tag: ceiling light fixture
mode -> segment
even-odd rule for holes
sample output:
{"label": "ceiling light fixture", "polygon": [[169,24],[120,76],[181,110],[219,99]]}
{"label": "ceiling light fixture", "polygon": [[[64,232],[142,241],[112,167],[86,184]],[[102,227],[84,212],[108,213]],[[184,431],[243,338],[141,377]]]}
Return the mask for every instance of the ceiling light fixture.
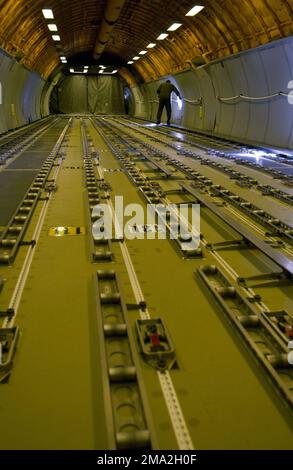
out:
{"label": "ceiling light fixture", "polygon": [[141,55],[143,55],[147,54],[147,51],[143,50],[142,51],[138,53]]}
{"label": "ceiling light fixture", "polygon": [[184,16],[195,16],[197,14],[205,8],[204,6],[196,5]]}
{"label": "ceiling light fixture", "polygon": [[52,39],[55,41],[61,41],[61,39],[59,35],[52,35]]}
{"label": "ceiling light fixture", "polygon": [[134,59],[132,60],[136,60],[135,61],[140,59],[140,57],[136,56],[132,58]]}
{"label": "ceiling light fixture", "polygon": [[113,70],[112,73],[113,74],[117,73],[119,71],[117,70]]}
{"label": "ceiling light fixture", "polygon": [[75,73],[75,70],[72,68],[70,68],[70,72],[73,73]]}
{"label": "ceiling light fixture", "polygon": [[133,61],[128,61],[127,64],[133,64],[135,62]]}
{"label": "ceiling light fixture", "polygon": [[157,45],[155,43],[151,43],[146,47],[149,48],[153,48]]}
{"label": "ceiling light fixture", "polygon": [[175,31],[183,25],[179,23],[175,23],[171,25],[167,30],[168,31]]}
{"label": "ceiling light fixture", "polygon": [[160,34],[157,38],[157,40],[165,40],[163,39],[167,38],[168,34],[164,33]]}
{"label": "ceiling light fixture", "polygon": [[57,25],[55,24],[48,24],[48,29],[53,32],[56,31],[58,31]]}
{"label": "ceiling light fixture", "polygon": [[54,19],[53,11],[50,9],[42,9],[42,12],[45,19]]}

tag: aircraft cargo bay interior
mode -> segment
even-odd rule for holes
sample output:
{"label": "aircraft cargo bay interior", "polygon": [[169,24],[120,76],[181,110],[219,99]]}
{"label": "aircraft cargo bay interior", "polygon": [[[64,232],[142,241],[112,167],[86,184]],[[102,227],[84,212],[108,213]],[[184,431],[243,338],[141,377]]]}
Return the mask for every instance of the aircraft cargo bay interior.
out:
{"label": "aircraft cargo bay interior", "polygon": [[86,450],[145,451],[242,450],[293,450],[293,4],[288,0],[227,1],[162,0],[1,0],[0,6],[0,450]]}

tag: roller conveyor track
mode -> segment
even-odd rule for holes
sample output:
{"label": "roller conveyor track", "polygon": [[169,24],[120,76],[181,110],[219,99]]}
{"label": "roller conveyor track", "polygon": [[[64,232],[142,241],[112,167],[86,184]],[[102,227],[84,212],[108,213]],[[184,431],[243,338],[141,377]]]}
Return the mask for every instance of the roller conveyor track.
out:
{"label": "roller conveyor track", "polygon": [[[121,291],[121,284],[115,271],[98,271],[95,277],[97,313],[100,335],[100,345],[103,364],[103,374],[105,403],[107,403],[107,409],[110,440],[114,440],[110,448],[119,449],[151,448],[151,437],[146,418],[142,396],[131,344],[129,337],[131,333],[127,318],[127,309]],[[123,418],[123,411],[126,406],[131,406],[133,411],[131,426],[128,419]],[[119,399],[119,390],[126,386],[128,390],[128,400],[124,397]]]}
{"label": "roller conveyor track", "polygon": [[[98,180],[95,175],[95,170],[99,165],[97,153],[93,148],[92,143],[89,139],[85,122],[81,120],[81,132],[82,140],[85,176],[87,190],[89,213],[89,220],[90,224],[96,222],[99,218],[99,214],[95,214],[94,209],[100,202],[101,199],[107,199],[108,195],[108,189],[105,184],[103,184],[104,179],[102,174]],[[90,237],[92,256],[92,260],[96,262],[113,261],[113,254],[111,244],[111,240],[102,235],[96,237],[93,232]]]}
{"label": "roller conveyor track", "polygon": [[[252,301],[245,297],[243,295],[237,287],[233,285],[221,270],[215,266],[202,266],[197,271],[229,319],[234,325],[248,346],[253,352],[257,360],[261,362],[271,380],[276,386],[288,404],[291,409],[293,406],[293,368],[288,362],[288,348],[282,337],[274,330],[267,320],[267,314],[261,315],[253,305]],[[275,316],[274,312],[270,312],[271,317]]]}

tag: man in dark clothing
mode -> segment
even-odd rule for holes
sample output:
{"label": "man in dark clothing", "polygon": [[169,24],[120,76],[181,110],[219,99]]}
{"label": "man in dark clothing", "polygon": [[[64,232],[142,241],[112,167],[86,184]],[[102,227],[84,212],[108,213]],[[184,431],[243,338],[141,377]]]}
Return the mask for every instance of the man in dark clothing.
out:
{"label": "man in dark clothing", "polygon": [[159,106],[157,116],[157,124],[160,124],[161,120],[161,118],[164,107],[166,108],[167,116],[167,125],[170,125],[171,113],[171,92],[175,92],[177,96],[181,99],[180,93],[179,92],[176,87],[172,84],[170,80],[167,80],[167,81],[160,85],[157,91],[157,92],[159,99]]}

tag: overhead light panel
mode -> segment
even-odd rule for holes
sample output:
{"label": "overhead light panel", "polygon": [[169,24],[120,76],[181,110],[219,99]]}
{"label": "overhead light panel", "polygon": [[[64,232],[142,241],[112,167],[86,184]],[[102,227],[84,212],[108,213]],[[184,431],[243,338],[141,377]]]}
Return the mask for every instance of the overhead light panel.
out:
{"label": "overhead light panel", "polygon": [[147,54],[147,51],[143,50],[140,52],[139,51],[139,55],[143,55]]}
{"label": "overhead light panel", "polygon": [[65,60],[61,60],[62,63],[66,64],[67,62],[66,58]]}
{"label": "overhead light panel", "polygon": [[70,68],[70,72],[73,73],[75,72],[73,68]]}
{"label": "overhead light panel", "polygon": [[104,70],[102,69],[98,72],[101,74],[105,73],[104,72]]}
{"label": "overhead light panel", "polygon": [[133,61],[128,61],[127,64],[133,64],[135,62]]}
{"label": "overhead light panel", "polygon": [[117,70],[113,70],[112,73],[113,74],[117,73],[119,71]]}
{"label": "overhead light panel", "polygon": [[42,12],[45,19],[54,19],[53,11],[50,9],[42,9]]}
{"label": "overhead light panel", "polygon": [[157,45],[155,43],[151,43],[146,47],[149,48],[153,48]]}
{"label": "overhead light panel", "polygon": [[183,25],[179,23],[175,23],[171,25],[167,30],[168,31],[175,31]]}
{"label": "overhead light panel", "polygon": [[88,69],[89,68],[88,64],[87,66],[84,66],[84,69]]}
{"label": "overhead light panel", "polygon": [[204,6],[195,5],[186,15],[187,16],[194,16],[204,9]]}
{"label": "overhead light panel", "polygon": [[56,31],[58,31],[57,25],[55,24],[48,24],[48,29],[53,32]]}
{"label": "overhead light panel", "polygon": [[55,41],[61,41],[61,39],[59,35],[52,35],[52,39]]}
{"label": "overhead light panel", "polygon": [[66,57],[64,56],[60,56],[61,61],[62,60],[66,60]]}
{"label": "overhead light panel", "polygon": [[135,60],[135,61],[140,59],[140,57],[139,56],[135,56],[134,58],[133,56],[133,60]]}
{"label": "overhead light panel", "polygon": [[164,33],[160,34],[157,38],[157,40],[165,40],[163,39],[167,38],[168,34]]}
{"label": "overhead light panel", "polygon": [[99,65],[100,68],[105,69],[107,68],[103,65]]}

